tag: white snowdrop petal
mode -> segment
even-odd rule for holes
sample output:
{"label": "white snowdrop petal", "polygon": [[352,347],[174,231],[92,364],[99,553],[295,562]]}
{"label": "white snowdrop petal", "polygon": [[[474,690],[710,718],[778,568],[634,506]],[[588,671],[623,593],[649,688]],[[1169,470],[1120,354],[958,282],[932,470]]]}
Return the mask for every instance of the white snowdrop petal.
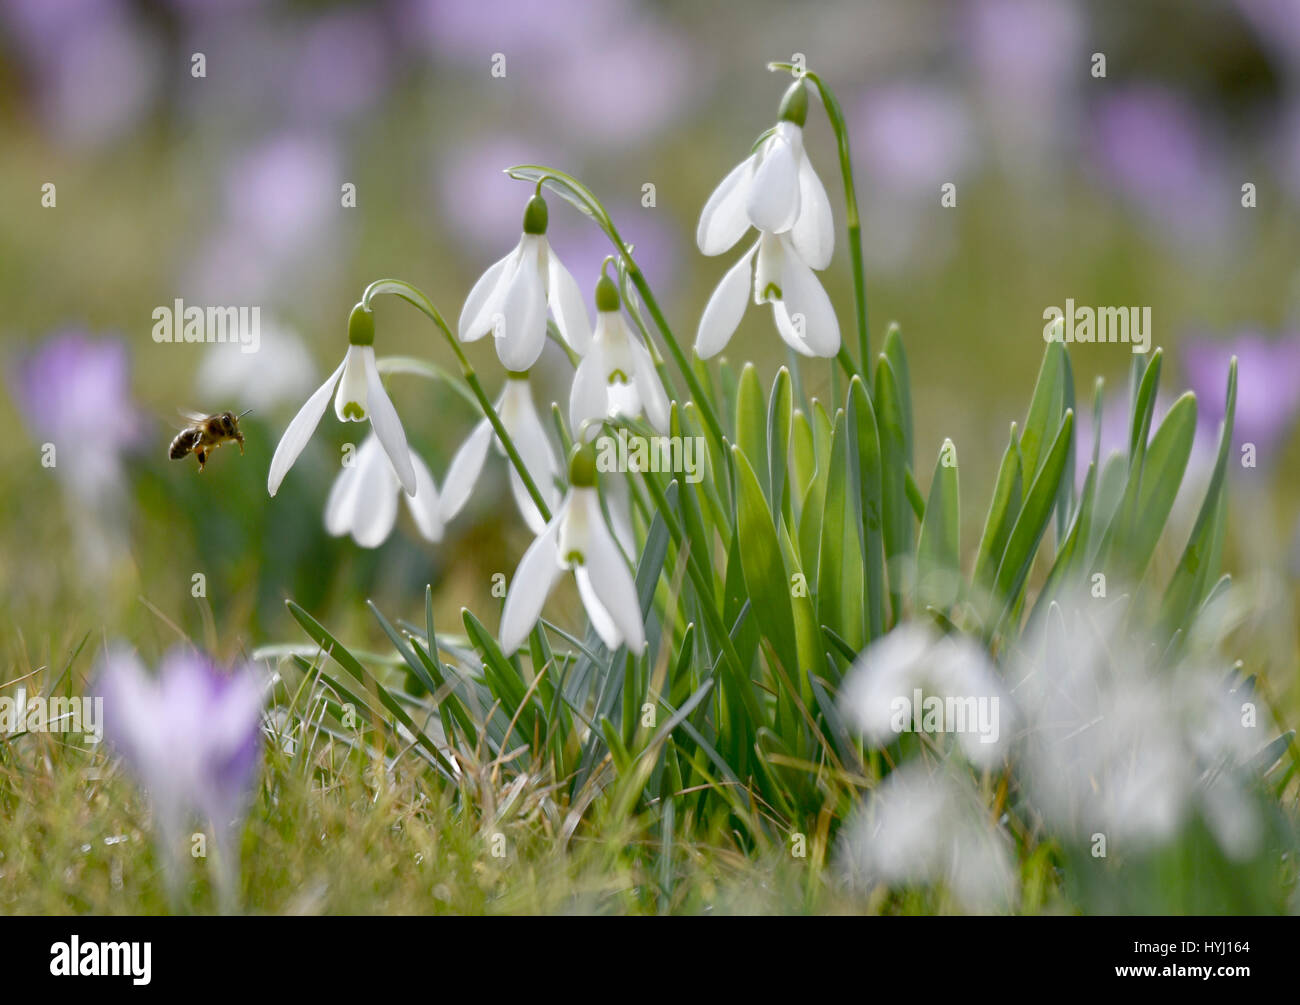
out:
{"label": "white snowdrop petal", "polygon": [[519,649],[538,620],[543,606],[562,570],[558,561],[557,546],[558,529],[561,518],[557,516],[525,552],[510,584],[503,609],[499,637],[500,644],[505,654],[511,654]]}
{"label": "white snowdrop petal", "polygon": [[493,430],[488,420],[485,418],[479,422],[454,456],[445,478],[442,495],[438,507],[439,517],[444,524],[449,523],[459,512],[468,500],[483,468],[493,437]]}
{"label": "white snowdrop petal", "polygon": [[592,328],[581,291],[574,277],[551,250],[548,255],[548,299],[550,309],[560,333],[571,349],[581,355],[586,355],[590,348],[592,339]]}
{"label": "white snowdrop petal", "polygon": [[632,339],[629,344],[635,360],[634,382],[647,420],[660,433],[665,435],[669,432],[670,408],[668,397],[647,347],[637,339]]}
{"label": "white snowdrop petal", "polygon": [[439,542],[443,538],[444,526],[439,514],[439,494],[431,472],[420,457],[412,451],[411,458],[416,480],[416,492],[414,496],[404,496],[407,507],[419,531],[424,538],[432,542]]}
{"label": "white snowdrop petal", "polygon": [[750,221],[759,229],[771,233],[781,233],[791,228],[798,216],[800,206],[798,172],[794,148],[790,142],[775,135],[766,142],[747,193],[746,208]]}
{"label": "white snowdrop petal", "polygon": [[605,525],[599,513],[593,515],[587,549],[584,558],[584,569],[590,576],[595,598],[617,628],[619,634],[632,653],[639,653],[645,646],[644,626],[634,578],[617,544]]}
{"label": "white snowdrop petal", "polygon": [[814,354],[823,357],[832,357],[838,352],[841,342],[838,322],[829,297],[813,272],[796,253],[787,247],[782,266],[782,298],[796,332],[801,332],[803,339]]}
{"label": "white snowdrop petal", "polygon": [[624,643],[624,637],[611,615],[604,605],[597,589],[592,582],[589,571],[583,565],[574,569],[575,580],[581,599],[592,627],[607,649],[612,651],[617,649]]}
{"label": "white snowdrop petal", "polygon": [[581,361],[575,373],[570,395],[570,428],[574,436],[590,440],[597,434],[598,423],[593,421],[591,426],[584,431],[584,424],[591,420],[599,420],[606,417],[608,405],[607,383],[604,370],[604,354],[600,346],[596,344],[590,354]]}
{"label": "white snowdrop petal", "polygon": [[473,286],[463,306],[458,323],[458,335],[461,342],[472,342],[486,335],[492,328],[490,315],[484,320],[485,309],[500,301],[504,291],[503,282],[508,276],[508,267],[517,253],[517,248],[512,251],[490,266]]}
{"label": "white snowdrop petal", "polygon": [[798,157],[798,180],[800,199],[800,212],[789,234],[795,250],[812,269],[823,270],[829,265],[834,250],[834,224],[829,200],[825,188],[805,152],[801,151]]}
{"label": "white snowdrop petal", "polygon": [[349,532],[354,523],[359,487],[362,480],[362,473],[368,456],[381,449],[372,432],[353,454],[349,465],[341,467],[332,485],[325,506],[324,521],[327,532],[333,536],[341,536]]}
{"label": "white snowdrop petal", "polygon": [[709,197],[702,211],[697,228],[697,245],[702,253],[709,256],[723,253],[733,246],[751,226],[746,204],[753,163],[752,156],[743,161],[726,176]]}
{"label": "white snowdrop petal", "polygon": [[351,531],[354,539],[359,546],[366,548],[376,548],[385,541],[393,529],[397,515],[399,489],[395,475],[381,456],[359,480]]}
{"label": "white snowdrop petal", "polygon": [[699,324],[695,346],[696,354],[702,359],[708,359],[720,352],[728,343],[742,319],[749,296],[756,244],[724,276],[707,303]]}
{"label": "white snowdrop petal", "polygon": [[496,332],[496,347],[499,359],[506,369],[514,371],[526,371],[535,364],[543,349],[546,335],[546,286],[541,273],[540,247],[535,243],[521,247],[521,260],[518,268],[509,281],[502,305],[503,324],[500,331]]}
{"label": "white snowdrop petal", "polygon": [[275,495],[285,475],[301,453],[323,415],[328,404],[335,385],[344,369],[344,364],[340,364],[330,377],[313,393],[288,425],[273,455],[268,474],[268,494]]}
{"label": "white snowdrop petal", "polygon": [[409,496],[416,492],[415,474],[409,449],[400,420],[383,386],[375,361],[373,347],[366,347],[365,369],[372,427],[391,463],[400,483]]}

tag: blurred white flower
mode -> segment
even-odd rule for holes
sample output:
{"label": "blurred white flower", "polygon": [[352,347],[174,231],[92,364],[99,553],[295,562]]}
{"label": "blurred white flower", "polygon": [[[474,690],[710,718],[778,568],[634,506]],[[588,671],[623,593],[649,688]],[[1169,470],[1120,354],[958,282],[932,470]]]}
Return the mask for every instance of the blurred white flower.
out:
{"label": "blurred white flower", "polygon": [[524,554],[510,584],[501,619],[500,644],[508,655],[519,649],[540,617],[541,609],[562,572],[572,570],[583,603],[596,633],[611,651],[624,644],[637,655],[645,648],[645,632],[635,581],[624,556],[605,523],[595,483],[595,461],[589,447],[576,454],[570,470],[572,487],[551,521]]}
{"label": "blurred white flower", "polygon": [[[553,513],[561,498],[558,462],[533,401],[530,384],[526,375],[508,374],[502,393],[495,405],[495,410],[535,485]],[[505,448],[495,436],[489,420],[485,417],[474,428],[454,457],[447,473],[443,495],[437,510],[437,517],[443,523],[449,523],[466,504],[481,474],[490,445],[495,444],[498,453],[505,457]],[[509,472],[513,496],[520,511],[532,533],[539,534],[545,529],[546,523],[514,466],[510,463]]]}
{"label": "blurred white flower", "polygon": [[932,771],[917,759],[893,771],[845,826],[842,863],[852,885],[869,890],[878,884],[894,887],[943,885],[969,913],[990,913],[1007,910],[1014,901],[1017,885],[1007,837],[998,830],[967,776],[943,764]]}
{"label": "blurred white flower", "polygon": [[335,398],[335,413],[340,422],[368,420],[407,495],[415,495],[417,488],[415,469],[400,420],[384,388],[377,367],[373,345],[374,325],[372,313],[359,304],[354,307],[349,322],[349,347],[343,362],[310,397],[287,427],[273,455],[268,476],[268,493],[274,497],[281,482],[307,443],[323,415],[331,396]]}
{"label": "blurred white flower", "polygon": [[1245,767],[1274,736],[1262,701],[1247,693],[1230,690],[1223,672],[1185,661],[1167,667],[1158,664],[1164,648],[1127,635],[1121,621],[1124,605],[1118,604],[1100,612],[1086,601],[1062,604],[1025,638],[1009,664],[1009,676],[1019,682],[1013,690],[1027,725],[1019,759],[1033,804],[1050,825],[1086,843],[1097,833],[1141,849],[1173,841],[1194,812],[1199,809],[1227,855],[1243,858],[1255,849],[1261,828],[1245,788]]}
{"label": "blurred white flower", "polygon": [[516,372],[526,371],[536,363],[545,345],[548,304],[562,337],[575,352],[585,355],[591,340],[590,324],[578,285],[551,248],[546,236],[548,213],[545,201],[538,194],[531,198],[524,213],[523,234],[516,248],[487,269],[470,291],[460,315],[458,331],[461,342],[472,342],[492,332],[498,356],[504,368]]}
{"label": "blurred white flower", "polygon": [[324,520],[327,531],[334,536],[350,534],[358,545],[367,548],[376,548],[387,539],[395,523],[397,511],[397,496],[402,496],[422,536],[433,543],[441,540],[444,528],[439,513],[439,493],[428,468],[414,451],[409,452],[417,487],[415,496],[405,494],[377,436],[372,432],[361,444],[352,460],[337,475],[326,502]]}
{"label": "blurred white flower", "polygon": [[629,329],[621,311],[619,294],[613,281],[603,274],[596,287],[597,325],[590,350],[581,361],[574,376],[570,397],[570,424],[575,436],[594,437],[598,431],[599,422],[606,419],[645,417],[656,430],[667,433],[669,421],[669,400],[648,349]]}
{"label": "blurred white flower", "polygon": [[311,388],[316,372],[315,366],[307,346],[290,328],[273,323],[263,323],[257,352],[243,353],[237,345],[209,345],[197,371],[195,382],[196,392],[206,397],[235,400],[259,413],[270,411],[285,401],[297,399]]}
{"label": "blurred white flower", "polygon": [[962,635],[940,635],[926,624],[904,622],[866,648],[850,667],[839,698],[847,719],[869,741],[880,746],[893,742],[919,722],[924,730],[954,732],[963,752],[972,762],[986,767],[998,762],[1008,749],[1013,713],[1011,702],[989,657],[978,643]]}

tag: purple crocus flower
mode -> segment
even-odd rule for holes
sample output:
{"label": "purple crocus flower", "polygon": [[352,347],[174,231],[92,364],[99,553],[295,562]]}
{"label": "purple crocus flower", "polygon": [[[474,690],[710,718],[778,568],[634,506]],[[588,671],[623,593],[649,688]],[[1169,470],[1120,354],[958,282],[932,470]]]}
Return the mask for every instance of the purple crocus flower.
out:
{"label": "purple crocus flower", "polygon": [[1180,94],[1155,85],[1139,85],[1126,88],[1102,100],[1094,125],[1095,146],[1103,175],[1130,202],[1174,238],[1193,247],[1213,247],[1227,235],[1232,224],[1231,212],[1239,206],[1240,190],[1229,178],[1220,149],[1192,104]]}
{"label": "purple crocus flower", "polygon": [[1233,438],[1236,445],[1255,443],[1259,462],[1263,464],[1280,450],[1300,414],[1300,331],[1272,338],[1255,331],[1245,331],[1229,339],[1216,339],[1202,336],[1190,338],[1185,344],[1183,356],[1189,385],[1198,395],[1202,428],[1216,437],[1219,424],[1224,416],[1226,380],[1230,358],[1234,355],[1238,358],[1238,385]]}
{"label": "purple crocus flower", "polygon": [[55,450],[55,469],[78,500],[105,502],[105,496],[116,496],[122,488],[121,454],[140,439],[141,420],[129,395],[130,364],[125,342],[117,338],[94,338],[77,329],[48,337],[32,353],[20,358],[10,372],[10,388],[23,419],[36,441],[53,443]]}
{"label": "purple crocus flower", "polygon": [[159,839],[174,870],[182,850],[177,845],[189,820],[195,816],[213,824],[219,861],[228,882],[232,876],[238,826],[247,808],[262,751],[261,722],[265,686],[251,665],[225,675],[205,655],[180,647],[165,654],[156,677],[150,675],[136,655],[125,647],[114,647],[105,654],[97,670],[97,693],[103,697],[105,737],[152,799]]}

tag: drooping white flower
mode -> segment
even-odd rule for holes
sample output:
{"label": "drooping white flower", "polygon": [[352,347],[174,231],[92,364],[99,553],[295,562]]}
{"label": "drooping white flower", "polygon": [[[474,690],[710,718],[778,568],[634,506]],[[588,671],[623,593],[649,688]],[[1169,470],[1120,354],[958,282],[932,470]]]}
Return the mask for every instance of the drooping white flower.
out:
{"label": "drooping white flower", "polygon": [[334,536],[350,534],[358,545],[367,548],[376,548],[387,539],[395,523],[397,512],[397,496],[402,495],[422,537],[433,542],[441,541],[444,526],[439,514],[439,492],[428,468],[414,451],[409,452],[415,473],[417,490],[414,496],[405,495],[377,436],[372,432],[362,443],[351,460],[336,477],[326,502],[324,520],[327,531]]}
{"label": "drooping white flower", "polygon": [[581,598],[596,633],[611,651],[625,644],[632,653],[640,653],[647,642],[634,578],[622,553],[604,521],[595,482],[595,458],[590,446],[577,450],[569,470],[572,487],[551,520],[523,556],[510,584],[501,619],[500,644],[507,654],[519,649],[537,622],[547,598],[563,571],[573,571]]}
{"label": "drooping white flower", "polygon": [[802,355],[828,357],[837,354],[840,344],[839,326],[829,299],[813,272],[829,265],[834,245],[833,220],[826,192],[803,148],[802,130],[807,110],[807,93],[801,80],[788,89],[781,106],[779,123],[748,158],[730,172],[709,198],[700,216],[696,243],[705,255],[718,255],[732,248],[752,226],[759,230],[759,240],[724,277],[706,307],[697,333],[696,351],[700,358],[708,358],[723,350],[742,318],[752,279],[754,303],[772,303],[776,326],[784,341]]}
{"label": "drooping white flower", "polygon": [[409,496],[417,492],[416,473],[400,420],[383,386],[375,360],[373,314],[361,304],[356,304],[349,319],[349,347],[343,362],[309,398],[287,427],[273,455],[268,476],[268,493],[275,496],[283,479],[311,437],[333,394],[336,415],[339,421],[369,421],[402,487]]}
{"label": "drooping white flower", "polygon": [[546,234],[548,218],[547,205],[540,195],[533,196],[525,209],[522,238],[512,251],[487,269],[470,291],[459,318],[458,331],[461,342],[472,342],[492,332],[499,360],[507,370],[522,372],[534,366],[544,347],[548,306],[562,337],[576,353],[585,354],[591,342],[591,329],[582,296],[576,281],[550,247]]}
{"label": "drooping white flower", "polygon": [[655,429],[666,433],[669,422],[669,400],[648,349],[630,330],[621,312],[617,286],[606,276],[602,276],[596,287],[597,324],[590,350],[579,363],[572,386],[570,398],[570,423],[575,435],[595,436],[596,425],[583,425],[619,417],[635,418],[644,415]]}
{"label": "drooping white flower", "polygon": [[797,82],[785,93],[780,110],[780,121],[748,158],[731,171],[715,189],[702,211],[697,230],[697,245],[703,254],[713,256],[733,248],[751,225],[764,232],[789,234],[795,251],[812,269],[826,269],[834,250],[833,221],[828,196],[804,149],[802,132],[807,112],[807,92],[802,82]]}
{"label": "drooping white flower", "polygon": [[[557,485],[559,466],[541,418],[534,404],[527,374],[510,373],[494,409],[537,488],[553,513],[561,500],[561,491]],[[454,457],[446,475],[443,493],[437,509],[438,518],[444,525],[456,516],[468,500],[484,466],[490,444],[495,444],[498,454],[506,456],[504,447],[496,436],[488,419],[484,418],[475,427]],[[510,463],[509,472],[512,490],[516,503],[531,531],[541,533],[546,523],[514,466]]]}
{"label": "drooping white flower", "polygon": [[755,304],[771,303],[777,330],[786,344],[803,356],[832,357],[840,350],[841,338],[838,323],[831,301],[814,273],[794,249],[789,235],[764,231],[757,242],[724,276],[707,303],[698,328],[695,349],[701,359],[710,358],[725,348],[739,324],[751,293]]}

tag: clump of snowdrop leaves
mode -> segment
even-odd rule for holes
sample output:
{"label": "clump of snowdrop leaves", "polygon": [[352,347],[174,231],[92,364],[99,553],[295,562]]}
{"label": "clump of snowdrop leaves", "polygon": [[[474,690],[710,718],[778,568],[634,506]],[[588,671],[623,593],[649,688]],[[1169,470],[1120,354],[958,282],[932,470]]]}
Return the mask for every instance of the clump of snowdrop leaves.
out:
{"label": "clump of snowdrop leaves", "polygon": [[547,239],[548,207],[540,194],[531,197],[524,212],[522,238],[512,251],[487,269],[470,291],[460,315],[458,333],[462,342],[473,342],[492,332],[499,360],[508,371],[526,371],[536,363],[545,345],[548,306],[562,337],[577,354],[586,354],[592,335],[581,292],[575,280],[551,248]]}
{"label": "clump of snowdrop leaves", "polygon": [[974,640],[962,635],[939,635],[933,628],[918,622],[903,623],[867,647],[856,659],[845,680],[840,699],[846,718],[872,744],[886,745],[897,740],[902,732],[955,733],[960,748],[970,761],[981,766],[993,766],[1009,750],[1013,712],[1011,700],[986,652]]}
{"label": "clump of snowdrop leaves", "polygon": [[795,81],[782,100],[778,123],[752,154],[728,174],[706,202],[697,227],[697,245],[704,255],[719,255],[731,249],[752,226],[759,231],[759,239],[725,275],[708,302],[700,322],[695,345],[697,355],[707,359],[722,351],[739,325],[752,289],[754,304],[771,303],[778,333],[791,348],[804,356],[833,357],[840,349],[840,332],[832,303],[813,271],[827,268],[834,250],[833,221],[826,192],[803,147],[803,129],[809,105],[804,81]]}
{"label": "clump of snowdrop leaves", "polygon": [[1212,670],[1191,660],[1161,667],[1158,649],[1126,636],[1121,629],[1122,604],[1097,612],[1085,602],[1060,607],[1022,641],[1008,669],[1009,677],[1018,681],[1014,691],[1027,723],[1019,759],[1034,806],[1061,834],[1085,844],[1101,833],[1122,849],[1140,851],[1171,842],[1198,810],[1226,856],[1238,860],[1250,857],[1258,847],[1263,827],[1249,792],[1249,765],[1274,736],[1264,705],[1250,692],[1232,690],[1226,669]]}
{"label": "clump of snowdrop leaves", "polygon": [[1008,837],[996,826],[967,775],[947,762],[932,768],[915,758],[889,775],[858,812],[846,824],[841,839],[841,866],[850,885],[867,892],[881,885],[896,889],[941,886],[953,896],[962,910],[971,913],[992,913],[1007,910],[1015,902],[1017,885]]}
{"label": "clump of snowdrop leaves", "polygon": [[570,424],[575,431],[590,437],[595,435],[602,420],[645,417],[656,430],[666,434],[669,423],[669,400],[647,346],[631,332],[621,310],[621,300],[615,283],[603,274],[597,284],[595,297],[598,314],[596,329],[590,350],[580,362],[575,373],[570,396]]}
{"label": "clump of snowdrop leaves", "polygon": [[285,476],[304,448],[319,423],[332,395],[338,421],[368,421],[403,489],[412,497],[417,491],[416,472],[401,422],[383,385],[375,359],[373,314],[363,304],[356,304],[351,313],[348,326],[349,346],[343,362],[309,398],[287,427],[273,455],[268,475],[268,493],[274,497]]}
{"label": "clump of snowdrop leaves", "polygon": [[639,654],[647,643],[635,582],[624,556],[604,520],[597,489],[594,451],[589,446],[576,448],[570,467],[571,488],[550,522],[523,555],[506,595],[499,634],[502,649],[508,654],[518,650],[538,620],[547,598],[563,571],[572,571],[583,603],[595,631],[611,652],[625,643],[631,652]]}
{"label": "clump of snowdrop leaves", "polygon": [[96,670],[97,691],[104,699],[105,738],[151,797],[160,847],[174,894],[181,864],[191,849],[184,838],[186,826],[195,818],[212,825],[219,882],[229,900],[236,872],[237,840],[262,753],[261,719],[266,682],[251,665],[226,674],[203,655],[180,647],[165,655],[156,676],[150,674],[133,651],[121,646],[108,649]]}
{"label": "clump of snowdrop leaves", "polygon": [[[553,512],[560,501],[561,492],[557,485],[559,464],[536,407],[527,373],[509,373],[494,409],[531,478]],[[499,438],[495,436],[489,419],[485,418],[477,424],[453,458],[446,477],[443,494],[437,509],[437,517],[443,523],[449,523],[461,510],[469,499],[484,467],[490,446],[504,458],[506,452]],[[530,530],[539,535],[545,527],[546,522],[513,464],[509,471],[512,491],[517,506]]]}

